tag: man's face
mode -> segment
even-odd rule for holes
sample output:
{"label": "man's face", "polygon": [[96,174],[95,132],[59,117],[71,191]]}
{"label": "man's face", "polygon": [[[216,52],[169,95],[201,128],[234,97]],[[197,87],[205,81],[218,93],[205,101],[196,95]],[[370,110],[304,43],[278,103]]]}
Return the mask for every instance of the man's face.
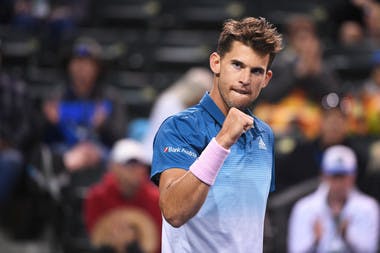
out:
{"label": "man's face", "polygon": [[125,196],[132,196],[139,188],[142,182],[148,178],[146,165],[136,161],[132,161],[125,164],[112,164],[113,171],[116,175],[119,182],[119,186]]}
{"label": "man's face", "polygon": [[330,111],[325,113],[322,123],[321,128],[321,138],[324,146],[330,146],[336,144],[338,144],[342,142],[346,136],[347,132],[347,123],[345,118],[343,114],[340,112],[336,110],[332,110]]}
{"label": "man's face", "polygon": [[217,53],[213,53],[210,57],[210,66],[215,76],[213,87],[210,94],[220,109],[226,114],[231,107],[235,107],[239,109],[244,109],[251,106],[253,102],[258,96],[262,88],[264,88],[268,83],[272,76],[272,72],[267,70],[267,68],[269,61],[269,55],[260,55],[248,46],[247,46],[240,42],[236,41],[233,42],[231,50],[225,54],[222,58]]}
{"label": "man's face", "polygon": [[92,89],[95,84],[98,74],[98,66],[96,62],[92,59],[83,57],[83,58],[78,57],[71,60],[69,67],[69,72],[73,82],[76,91],[81,95],[87,95]]}
{"label": "man's face", "polygon": [[329,196],[335,199],[346,199],[349,193],[354,186],[355,182],[355,176],[353,175],[331,175],[329,176],[325,175],[324,178],[330,187]]}

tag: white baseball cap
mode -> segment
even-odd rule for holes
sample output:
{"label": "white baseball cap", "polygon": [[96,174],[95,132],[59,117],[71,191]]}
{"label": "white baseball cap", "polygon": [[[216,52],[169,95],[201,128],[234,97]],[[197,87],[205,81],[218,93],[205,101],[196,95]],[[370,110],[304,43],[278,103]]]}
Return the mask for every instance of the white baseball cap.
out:
{"label": "white baseball cap", "polygon": [[135,140],[131,139],[121,139],[123,140],[118,140],[114,145],[111,151],[110,156],[110,161],[120,164],[125,164],[130,161],[132,160],[136,160],[145,164],[149,164],[149,162],[145,157],[143,145],[139,142]]}
{"label": "white baseball cap", "polygon": [[353,150],[346,146],[340,145],[336,145],[326,149],[324,153],[322,161],[322,166],[321,164],[323,174],[330,175],[336,175],[355,174],[357,167],[357,161],[356,156]]}

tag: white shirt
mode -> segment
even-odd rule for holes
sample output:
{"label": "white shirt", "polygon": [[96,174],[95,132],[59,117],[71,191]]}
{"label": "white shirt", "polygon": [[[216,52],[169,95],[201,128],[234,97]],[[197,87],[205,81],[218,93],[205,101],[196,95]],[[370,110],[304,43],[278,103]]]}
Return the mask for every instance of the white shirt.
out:
{"label": "white shirt", "polygon": [[[314,239],[314,224],[318,218],[322,223],[323,235],[316,249],[316,252],[331,252],[331,248],[344,245],[342,238],[336,235],[334,221],[326,200],[328,189],[327,185],[321,184],[317,191],[299,200],[295,205],[291,213],[289,224],[288,243],[288,252],[293,253],[307,252],[313,247]],[[361,252],[366,253],[377,252],[379,233],[379,207],[376,200],[362,193],[355,189],[350,194],[341,214],[341,219],[348,220],[348,227],[346,233],[346,239],[349,243],[355,252]]]}

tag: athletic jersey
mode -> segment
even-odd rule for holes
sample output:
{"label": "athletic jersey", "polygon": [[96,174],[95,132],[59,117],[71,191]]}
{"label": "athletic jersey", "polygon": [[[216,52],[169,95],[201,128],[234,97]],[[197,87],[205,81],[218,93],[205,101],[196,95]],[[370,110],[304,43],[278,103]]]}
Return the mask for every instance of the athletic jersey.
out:
{"label": "athletic jersey", "polygon": [[[203,205],[196,215],[179,228],[174,228],[163,219],[162,244],[162,252],[232,252],[236,253],[257,252],[263,252],[263,234],[265,210],[269,191],[274,189],[274,138],[273,133],[269,126],[260,120],[254,117],[254,127],[241,136],[237,142],[231,147],[230,153],[219,172],[214,184],[210,188],[206,199]],[[157,133],[154,142],[154,150],[152,166],[152,180],[158,183],[160,173],[171,168],[181,168],[187,170],[221,128],[225,117],[207,93],[202,99],[199,104],[171,117],[164,121]],[[246,112],[252,116],[251,111]]]}

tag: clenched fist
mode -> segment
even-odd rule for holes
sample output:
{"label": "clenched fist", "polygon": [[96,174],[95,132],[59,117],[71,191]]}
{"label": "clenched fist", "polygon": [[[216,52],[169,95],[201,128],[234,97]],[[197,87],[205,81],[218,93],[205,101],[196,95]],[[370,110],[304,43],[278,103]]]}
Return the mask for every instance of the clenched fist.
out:
{"label": "clenched fist", "polygon": [[229,111],[224,122],[222,127],[220,131],[215,138],[218,143],[225,148],[228,149],[238,140],[240,136],[248,130],[253,127],[254,118],[250,116],[241,111],[236,108],[232,107]]}

